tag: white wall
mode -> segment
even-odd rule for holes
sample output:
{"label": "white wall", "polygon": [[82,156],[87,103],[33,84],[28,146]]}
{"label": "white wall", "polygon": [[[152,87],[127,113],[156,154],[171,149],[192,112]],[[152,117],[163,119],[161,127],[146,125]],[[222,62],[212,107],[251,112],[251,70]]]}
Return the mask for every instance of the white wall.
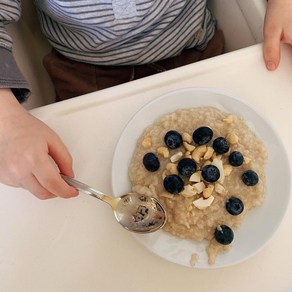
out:
{"label": "white wall", "polygon": [[218,27],[222,29],[224,33],[226,42],[226,47],[225,45],[226,52],[232,51],[262,42],[263,36],[262,32],[266,5],[266,0],[209,0],[209,6],[218,21]]}

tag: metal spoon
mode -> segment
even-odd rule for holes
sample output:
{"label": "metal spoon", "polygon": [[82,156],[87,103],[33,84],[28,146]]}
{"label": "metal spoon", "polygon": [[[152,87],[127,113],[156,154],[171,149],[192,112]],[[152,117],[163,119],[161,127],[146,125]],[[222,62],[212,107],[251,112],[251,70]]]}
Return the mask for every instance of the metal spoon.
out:
{"label": "metal spoon", "polygon": [[67,176],[61,174],[62,178],[70,185],[83,192],[107,203],[111,206],[117,221],[126,229],[138,233],[148,233],[156,231],[161,228],[165,224],[166,220],[166,214],[164,209],[160,202],[154,198],[149,196],[141,195],[134,193],[128,193],[120,197],[114,198],[108,196],[97,190],[96,190],[85,184]]}

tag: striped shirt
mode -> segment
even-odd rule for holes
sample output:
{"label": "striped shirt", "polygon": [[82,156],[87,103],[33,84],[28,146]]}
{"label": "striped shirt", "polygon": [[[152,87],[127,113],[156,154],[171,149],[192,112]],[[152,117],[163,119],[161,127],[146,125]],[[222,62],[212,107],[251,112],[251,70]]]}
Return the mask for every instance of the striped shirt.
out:
{"label": "striped shirt", "polygon": [[[103,65],[114,65],[145,64],[177,55],[184,49],[195,47],[199,50],[203,50],[214,33],[215,21],[211,14],[206,8],[206,0],[35,0],[43,33],[54,47],[62,54],[72,59],[89,63]],[[21,1],[0,0],[0,19],[1,23],[17,20],[20,14],[20,7]],[[0,26],[0,46],[11,47],[11,39]]]}
{"label": "striped shirt", "polygon": [[[178,55],[184,49],[195,47],[199,50],[204,50],[215,31],[215,21],[206,6],[207,0],[34,0],[37,9],[42,31],[52,45],[62,54],[74,60],[99,65],[129,65],[150,63]],[[29,91],[29,85],[17,66],[12,53],[12,41],[5,29],[5,24],[15,22],[20,18],[21,6],[21,0],[0,0],[0,88],[11,88],[17,98],[21,102],[27,98]]]}

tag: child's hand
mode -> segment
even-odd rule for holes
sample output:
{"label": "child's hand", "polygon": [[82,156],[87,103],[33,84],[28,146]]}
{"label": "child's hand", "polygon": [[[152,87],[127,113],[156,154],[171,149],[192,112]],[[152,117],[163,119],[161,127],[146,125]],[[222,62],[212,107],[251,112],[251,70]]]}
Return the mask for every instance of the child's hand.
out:
{"label": "child's hand", "polygon": [[263,50],[265,63],[268,70],[275,70],[278,66],[280,62],[280,43],[292,44],[292,0],[268,0],[267,10],[266,12],[264,28],[264,48]]}
{"label": "child's hand", "polygon": [[[67,149],[58,136],[47,126],[42,122],[31,115],[21,107],[15,99],[10,90],[6,90],[0,89],[1,106],[0,113],[1,120],[0,125],[0,182],[12,186],[25,188],[37,197],[41,199],[46,199],[56,197],[70,198],[77,195],[78,191],[66,183],[60,176],[59,171],[69,176],[73,176],[72,163],[72,159]],[[59,169],[58,171],[52,162],[52,158]]]}

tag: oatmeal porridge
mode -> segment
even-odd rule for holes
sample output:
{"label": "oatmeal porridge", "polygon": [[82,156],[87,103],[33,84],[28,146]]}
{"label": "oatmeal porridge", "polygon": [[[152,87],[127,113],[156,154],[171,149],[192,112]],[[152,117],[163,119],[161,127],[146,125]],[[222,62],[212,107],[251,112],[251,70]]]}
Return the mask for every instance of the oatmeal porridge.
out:
{"label": "oatmeal porridge", "polygon": [[[205,240],[209,242],[207,249],[209,264],[215,263],[217,254],[230,248],[234,235],[233,230],[237,229],[248,211],[262,204],[265,196],[265,176],[264,167],[267,161],[267,153],[262,142],[254,133],[243,119],[236,115],[225,113],[213,107],[200,107],[202,108],[181,109],[160,118],[146,129],[138,141],[137,146],[130,165],[129,174],[133,191],[158,198],[164,206],[167,214],[167,221],[163,229],[176,237],[200,241]],[[189,264],[194,265],[197,255],[193,254]]]}

